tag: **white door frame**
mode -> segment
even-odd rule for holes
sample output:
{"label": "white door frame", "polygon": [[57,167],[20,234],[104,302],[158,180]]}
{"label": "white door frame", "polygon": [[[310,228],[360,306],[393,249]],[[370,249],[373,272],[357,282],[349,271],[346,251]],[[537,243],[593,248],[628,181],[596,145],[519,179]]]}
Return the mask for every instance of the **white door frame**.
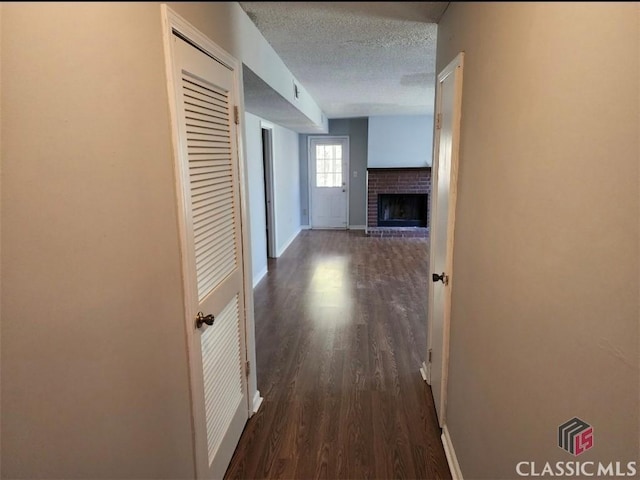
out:
{"label": "white door frame", "polygon": [[[452,273],[453,267],[454,233],[457,193],[457,183],[459,155],[462,89],[462,73],[464,61],[464,53],[460,52],[438,75],[436,85],[436,95],[432,176],[430,245],[434,245],[436,237],[436,228],[435,215],[437,211],[437,200],[440,128],[438,122],[442,112],[441,98],[439,94],[441,82],[450,75],[455,75],[455,96],[452,119],[452,134],[449,207],[447,227],[448,231],[445,262],[445,272],[449,275],[448,286],[444,293],[444,303],[442,365],[440,409],[440,426],[444,427],[446,423],[446,412],[449,354],[451,292],[453,285],[453,278]],[[428,283],[427,352],[427,359],[424,363],[426,380],[431,385],[431,356],[433,341],[432,329],[433,325],[433,312],[434,284],[430,278]],[[434,250],[430,248],[430,266],[435,264]]]}
{"label": "white door frame", "polygon": [[276,215],[274,191],[274,178],[275,172],[273,162],[273,131],[274,129],[273,124],[260,120],[261,130],[261,139],[263,139],[262,134],[262,130],[269,130],[269,153],[267,157],[264,156],[264,141],[263,144],[263,165],[265,169],[263,173],[265,180],[265,196],[267,203],[265,210],[268,240],[267,241],[268,248],[267,255],[270,258],[277,258],[276,239]]}
{"label": "white door frame", "polygon": [[[185,249],[188,244],[189,233],[186,212],[190,201],[183,187],[180,161],[182,149],[179,125],[179,114],[176,99],[180,88],[174,78],[171,40],[175,32],[233,71],[235,91],[239,93],[234,100],[237,105],[240,127],[244,126],[244,105],[241,63],[198,30],[191,24],[166,5],[161,4],[161,13],[166,73],[168,89],[175,176],[177,210],[182,259],[184,307],[184,321],[186,341],[185,346],[190,345],[194,332],[194,320],[196,312],[190,298],[197,298],[197,286],[194,281],[196,273],[186,260],[187,256]],[[240,324],[240,332],[245,338],[245,351],[241,352],[247,361],[255,362],[255,341],[252,274],[247,212],[248,204],[248,182],[244,149],[244,128],[236,128],[236,135],[239,181],[240,213],[240,235],[243,261],[244,289],[244,324]],[[254,412],[254,404],[260,397],[256,387],[255,368],[247,374],[247,363],[243,361],[242,370],[247,380],[247,409],[249,418]],[[198,471],[199,460],[196,456],[196,437],[195,422],[203,420],[196,417],[192,407],[192,437],[194,452],[194,469]],[[189,382],[192,393],[194,389],[194,367],[189,363]]]}
{"label": "white door frame", "polygon": [[350,157],[349,153],[350,147],[350,137],[347,135],[310,135],[307,140],[308,164],[307,163],[308,173],[308,206],[309,228],[313,228],[313,220],[312,216],[313,208],[313,196],[312,191],[314,179],[311,172],[316,170],[312,167],[312,152],[311,145],[313,139],[329,141],[334,140],[346,140],[346,148],[344,154],[346,161],[345,177],[346,201],[346,222],[345,229],[349,228],[349,216],[350,178]]}

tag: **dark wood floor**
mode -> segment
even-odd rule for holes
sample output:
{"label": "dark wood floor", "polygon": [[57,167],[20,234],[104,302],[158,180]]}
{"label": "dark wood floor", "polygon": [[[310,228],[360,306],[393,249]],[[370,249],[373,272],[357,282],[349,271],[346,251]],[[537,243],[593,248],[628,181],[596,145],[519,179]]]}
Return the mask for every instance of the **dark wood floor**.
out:
{"label": "dark wood floor", "polygon": [[442,446],[430,389],[418,372],[426,350],[426,303],[428,271],[428,243],[426,239],[368,238],[361,232],[331,231],[303,231],[280,258],[269,263],[269,274],[255,289],[255,309],[258,387],[264,399],[260,411],[249,420],[225,477],[236,479],[279,478],[298,479],[356,479],[451,478]]}

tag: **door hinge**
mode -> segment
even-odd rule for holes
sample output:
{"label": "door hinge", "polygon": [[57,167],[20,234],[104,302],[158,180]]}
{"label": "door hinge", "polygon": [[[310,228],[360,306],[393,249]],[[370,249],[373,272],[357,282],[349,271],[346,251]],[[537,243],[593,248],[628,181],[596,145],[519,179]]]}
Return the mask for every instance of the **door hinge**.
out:
{"label": "door hinge", "polygon": [[436,129],[441,129],[442,114],[441,113],[437,113],[436,116]]}
{"label": "door hinge", "polygon": [[428,352],[428,358],[427,362],[430,363],[432,362],[432,349],[429,349]]}
{"label": "door hinge", "polygon": [[249,376],[250,372],[250,361],[246,361],[245,366],[246,376]]}
{"label": "door hinge", "polygon": [[240,123],[239,111],[238,106],[234,106],[234,121],[236,125],[239,125]]}

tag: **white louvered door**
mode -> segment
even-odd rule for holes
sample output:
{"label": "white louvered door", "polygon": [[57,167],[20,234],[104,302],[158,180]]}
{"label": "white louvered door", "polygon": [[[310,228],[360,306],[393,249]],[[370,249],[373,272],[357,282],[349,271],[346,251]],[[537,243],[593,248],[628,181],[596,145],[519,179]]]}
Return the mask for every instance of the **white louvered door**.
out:
{"label": "white louvered door", "polygon": [[[198,478],[222,478],[248,418],[247,383],[245,374],[244,301],[239,189],[240,182],[235,125],[233,115],[236,95],[233,70],[174,35],[172,39],[175,65],[174,80],[177,88],[180,146],[180,171],[184,208],[185,240],[184,256],[187,293],[191,292],[192,321],[190,325],[189,344],[197,471]],[[214,315],[213,325],[202,323],[200,327],[195,326],[198,312],[204,317]]]}

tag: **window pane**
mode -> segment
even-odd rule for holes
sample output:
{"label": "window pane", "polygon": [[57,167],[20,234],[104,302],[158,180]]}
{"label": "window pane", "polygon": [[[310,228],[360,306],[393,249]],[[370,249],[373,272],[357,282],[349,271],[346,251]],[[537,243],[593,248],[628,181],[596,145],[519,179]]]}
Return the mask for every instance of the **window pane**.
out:
{"label": "window pane", "polygon": [[341,187],[343,174],[342,169],[342,145],[330,144],[325,145],[316,145],[316,187]]}

